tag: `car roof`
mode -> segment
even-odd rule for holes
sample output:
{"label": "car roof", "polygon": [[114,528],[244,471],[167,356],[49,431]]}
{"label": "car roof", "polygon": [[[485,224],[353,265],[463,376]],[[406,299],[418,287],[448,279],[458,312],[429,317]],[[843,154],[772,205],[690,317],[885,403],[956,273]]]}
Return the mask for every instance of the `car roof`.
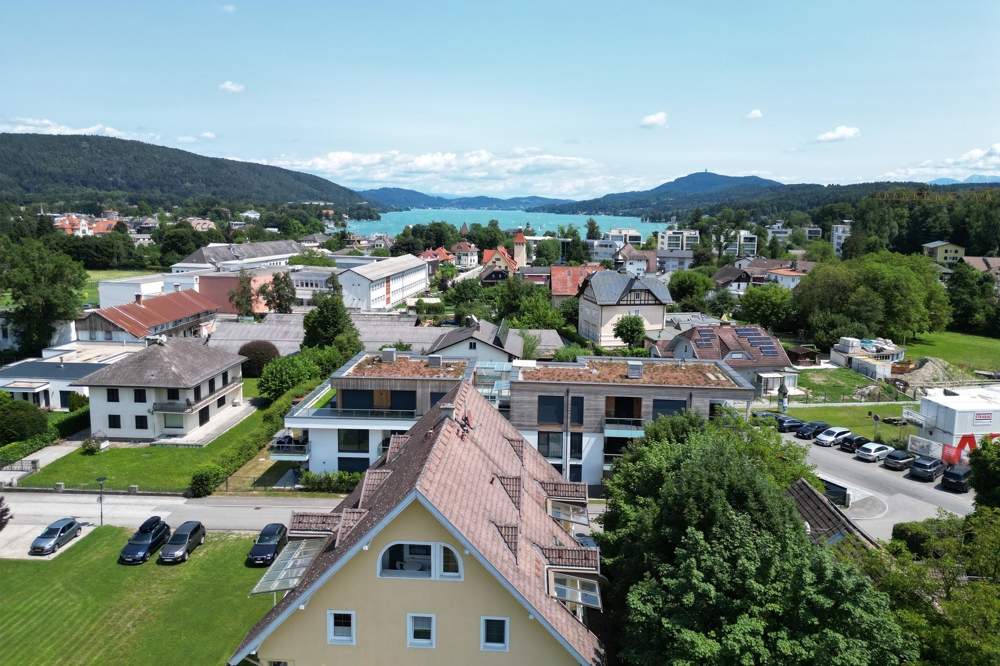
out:
{"label": "car roof", "polygon": [[913,453],[904,449],[897,449],[892,452],[888,455],[898,454],[901,455],[905,455],[913,457],[914,455]]}
{"label": "car roof", "polygon": [[918,456],[914,464],[929,464],[939,462],[941,461],[939,459],[926,456]]}
{"label": "car roof", "polygon": [[62,518],[55,521],[49,525],[49,527],[56,528],[60,528],[75,521],[74,518],[65,517],[67,518]]}
{"label": "car roof", "polygon": [[885,447],[886,445],[880,443],[874,442],[866,442],[861,448],[869,448]]}
{"label": "car roof", "polygon": [[174,530],[175,534],[179,532],[181,533],[188,532],[192,531],[198,528],[202,524],[198,521],[193,520],[191,521],[187,521],[183,523],[178,527]]}
{"label": "car roof", "polygon": [[139,531],[148,531],[154,528],[162,519],[158,516],[152,516],[140,525]]}
{"label": "car roof", "polygon": [[271,534],[285,529],[284,525],[280,523],[271,523],[266,525],[261,531],[261,534]]}
{"label": "car roof", "polygon": [[948,471],[953,473],[958,472],[964,473],[967,472],[971,472],[971,468],[969,465],[960,463],[950,466]]}

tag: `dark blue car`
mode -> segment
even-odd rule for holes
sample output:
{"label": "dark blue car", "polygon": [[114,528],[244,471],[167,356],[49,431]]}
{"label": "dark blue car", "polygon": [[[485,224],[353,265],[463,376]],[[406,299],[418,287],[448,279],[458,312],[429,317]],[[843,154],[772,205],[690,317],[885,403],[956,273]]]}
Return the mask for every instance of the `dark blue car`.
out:
{"label": "dark blue car", "polygon": [[122,564],[140,564],[148,561],[152,554],[167,541],[171,533],[170,528],[159,516],[153,516],[145,521],[138,530],[129,540],[119,555],[118,562]]}

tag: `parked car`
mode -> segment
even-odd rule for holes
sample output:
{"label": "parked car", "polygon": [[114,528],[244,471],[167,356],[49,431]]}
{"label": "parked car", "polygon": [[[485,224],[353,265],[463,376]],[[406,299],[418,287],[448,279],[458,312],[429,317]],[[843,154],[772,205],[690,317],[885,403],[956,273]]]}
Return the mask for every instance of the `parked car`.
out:
{"label": "parked car", "polygon": [[82,528],[81,524],[73,518],[62,518],[49,525],[32,543],[29,550],[29,555],[47,555],[53,553],[70,541],[80,535]]}
{"label": "parked car", "polygon": [[265,526],[261,531],[257,539],[247,555],[247,564],[254,566],[269,566],[285,546],[288,540],[287,529],[283,524],[273,523]]}
{"label": "parked car", "polygon": [[896,449],[889,453],[883,460],[883,464],[886,468],[899,471],[909,469],[917,458],[916,455],[906,450]]}
{"label": "parked car", "polygon": [[947,468],[942,475],[941,483],[942,487],[959,492],[969,492],[971,483],[971,469],[968,465],[962,464],[955,464]]}
{"label": "parked car", "polygon": [[841,450],[853,453],[862,446],[871,442],[869,438],[859,435],[851,435],[841,440],[839,447]]}
{"label": "parked car", "polygon": [[830,427],[828,423],[820,421],[806,422],[803,426],[796,431],[795,437],[801,439],[813,439],[817,435]]}
{"label": "parked car", "polygon": [[789,432],[795,432],[805,425],[801,420],[785,416],[787,417],[780,417],[776,419],[777,423],[777,430],[784,433]]}
{"label": "parked car", "polygon": [[160,551],[158,560],[163,563],[183,562],[187,560],[191,552],[205,542],[206,530],[202,523],[198,521],[188,521],[183,523],[175,530],[170,538]]}
{"label": "parked car", "polygon": [[844,439],[852,435],[850,429],[839,427],[833,427],[825,430],[815,437],[814,443],[821,446],[833,447],[838,445]]}
{"label": "parked car", "polygon": [[871,442],[863,445],[856,450],[854,455],[859,459],[871,462],[877,462],[883,459],[895,449],[887,445]]}
{"label": "parked car", "polygon": [[933,481],[939,476],[943,475],[946,465],[939,459],[921,456],[912,463],[909,473],[911,478],[928,481]]}
{"label": "parked car", "polygon": [[147,561],[155,551],[169,539],[171,531],[169,525],[158,516],[153,516],[145,521],[133,535],[120,553],[118,561],[123,564],[140,564]]}

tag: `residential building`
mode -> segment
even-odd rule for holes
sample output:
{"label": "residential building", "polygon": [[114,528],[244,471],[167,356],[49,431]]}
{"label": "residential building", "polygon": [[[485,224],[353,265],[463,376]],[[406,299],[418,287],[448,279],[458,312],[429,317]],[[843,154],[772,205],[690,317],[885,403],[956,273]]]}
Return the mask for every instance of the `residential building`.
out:
{"label": "residential building", "polygon": [[[479,320],[468,326],[454,329],[442,333],[427,352],[449,358],[466,358],[473,362],[496,362],[503,363],[525,358],[552,358],[557,350],[563,347],[563,342],[557,331],[550,329],[511,329],[505,319],[499,326],[488,321]],[[526,335],[536,339],[535,348],[526,354],[524,340]]]}
{"label": "residential building", "polygon": [[585,240],[590,258],[593,262],[613,261],[615,255],[625,243],[607,239],[594,240],[588,239]]}
{"label": "residential building", "polygon": [[656,250],[640,250],[630,244],[625,244],[615,255],[614,260],[616,268],[622,269],[629,274],[639,276],[649,273],[656,273],[658,259]]}
{"label": "residential building", "polygon": [[206,337],[214,328],[215,316],[219,309],[215,303],[198,292],[191,290],[184,290],[147,298],[139,292],[132,303],[93,310],[85,313],[76,323],[76,330],[79,340],[132,343],[142,343],[148,336],[160,335],[168,337]]}
{"label": "residential building", "polygon": [[473,244],[467,241],[463,240],[452,246],[452,253],[454,254],[456,267],[460,270],[467,270],[475,268],[479,265],[478,256],[478,248]]}
{"label": "residential building", "polygon": [[286,266],[291,257],[301,254],[302,247],[298,242],[287,240],[235,244],[212,243],[197,250],[187,257],[171,266],[171,272],[176,273],[199,270],[232,271],[269,266]]}
{"label": "residential building", "polygon": [[993,276],[997,291],[1000,293],[1000,257],[970,256],[966,255],[961,257],[960,261],[968,265],[979,272],[989,273]]}
{"label": "residential building", "polygon": [[833,365],[852,369],[872,379],[889,379],[892,371],[892,364],[902,361],[905,355],[905,349],[894,344],[892,340],[880,338],[870,339],[860,339],[849,337],[841,337],[838,342],[830,349],[830,360]]}
{"label": "residential building", "polygon": [[375,263],[347,269],[338,276],[341,286],[344,302],[347,308],[365,310],[381,310],[392,309],[409,298],[425,291],[429,285],[428,265],[420,258],[408,254],[389,258]]}
{"label": "residential building", "polygon": [[482,264],[483,266],[480,276],[480,281],[485,284],[490,285],[505,281],[512,275],[516,274],[519,265],[503,246],[500,246],[495,249],[488,249],[484,251]]}
{"label": "residential building", "polygon": [[208,340],[209,346],[236,354],[248,342],[263,341],[273,344],[280,355],[284,356],[299,353],[304,336],[304,313],[270,313],[260,320],[248,321],[233,315],[223,315],[216,319],[215,328]]}
{"label": "residential building", "polygon": [[146,299],[155,297],[167,293],[185,290],[199,291],[201,270],[184,273],[157,273],[104,280],[99,281],[98,288],[99,304],[101,308],[106,308],[133,303],[137,294]]}
{"label": "residential building", "polygon": [[831,225],[831,242],[834,248],[835,255],[839,257],[842,256],[843,245],[846,240],[851,234],[852,220],[842,220],[840,224]]}
{"label": "residential building", "polygon": [[657,249],[663,251],[674,251],[678,250],[689,251],[693,251],[700,241],[700,231],[691,229],[667,229],[659,231],[658,236]]}
{"label": "residential building", "polygon": [[[366,473],[354,491],[330,513],[293,513],[291,533],[311,537],[291,542],[253,590],[255,594],[285,593],[249,632],[228,663],[293,664],[604,664],[604,650],[590,627],[601,608],[599,553],[588,539],[587,490],[582,485],[565,482],[469,384],[463,383],[405,433],[393,439],[384,457]],[[296,573],[286,564],[293,561],[302,568]]]}
{"label": "residential building", "polygon": [[673,302],[665,284],[651,277],[638,277],[615,271],[598,271],[588,277],[581,287],[578,327],[579,334],[603,347],[621,347],[625,344],[614,335],[614,324],[624,315],[638,315],[643,319],[646,331],[652,331],[662,328],[667,305]]}
{"label": "residential building", "polygon": [[812,226],[808,226],[803,228],[805,233],[807,242],[809,241],[820,240],[822,239],[822,230],[820,227]]}
{"label": "residential building", "polygon": [[962,246],[946,241],[935,241],[922,244],[923,255],[930,257],[936,263],[948,267],[953,267],[964,255],[965,250]]}
{"label": "residential building", "polygon": [[521,265],[517,271],[517,275],[526,281],[541,286],[548,288],[551,277],[551,266],[533,266]]}
{"label": "residential building", "polygon": [[422,325],[424,319],[418,315],[399,310],[395,311],[367,312],[351,311],[350,316],[366,351],[377,351],[385,347],[402,343],[410,346],[410,350],[419,354],[425,353],[443,333],[458,328],[454,326],[436,326]]}
{"label": "residential building", "polygon": [[596,263],[589,263],[577,266],[555,265],[550,267],[550,286],[551,298],[553,306],[557,306],[568,298],[577,296],[585,279],[592,274],[598,271],[604,270],[603,265]]}
{"label": "residential building", "polygon": [[689,409],[708,417],[724,406],[735,406],[746,413],[755,393],[753,386],[722,361],[693,362],[667,359],[604,357],[582,357],[571,363],[516,363],[510,382],[510,421],[529,442],[568,480],[598,485],[631,440],[642,436],[644,424],[658,417]]}
{"label": "residential building", "polygon": [[14,399],[28,401],[40,408],[55,411],[67,411],[70,406],[70,394],[75,393],[87,396],[87,389],[74,386],[74,382],[104,367],[104,363],[94,362],[64,362],[59,359],[46,359],[32,358],[16,362],[0,368],[0,389],[10,394]]}
{"label": "residential building", "polygon": [[190,217],[185,220],[195,231],[202,232],[206,232],[216,230],[217,226],[212,220],[203,218]]}
{"label": "residential building", "polygon": [[795,289],[808,272],[799,268],[776,268],[768,270],[766,276],[768,280],[788,289]]}
{"label": "residential building", "polygon": [[514,242],[514,249],[513,258],[518,267],[528,266],[527,249],[527,241],[523,232],[519,230],[514,235],[513,244]]}
{"label": "residential building", "polygon": [[694,262],[694,252],[691,250],[657,250],[656,255],[657,267],[659,271],[668,273],[679,270],[687,270],[691,268]]}
{"label": "residential building", "polygon": [[314,296],[318,293],[330,291],[331,277],[335,278],[346,270],[342,268],[309,266],[289,273],[294,286],[297,305],[312,305]]}
{"label": "residential building", "polygon": [[[464,358],[444,358],[439,355],[422,356],[386,349],[376,353],[360,352],[291,410],[285,417],[285,425],[305,448],[290,455],[272,452],[272,459],[306,461],[308,469],[315,472],[364,470],[384,454],[392,435],[405,433],[445,395],[463,380],[472,381],[474,365]],[[337,392],[331,398],[329,389]]]}
{"label": "residential building", "polygon": [[908,448],[920,454],[941,459],[948,463],[966,462],[969,455],[986,436],[995,439],[1000,436],[1000,384],[942,388],[929,388],[920,400],[919,413],[909,409],[903,409],[903,417],[920,428],[918,435],[910,435]]}
{"label": "residential building", "polygon": [[249,223],[255,223],[259,221],[261,215],[258,211],[251,209],[239,214],[239,217]]}
{"label": "residential building", "polygon": [[[797,285],[795,278],[801,279],[800,273],[804,275],[815,266],[814,262],[798,260],[766,259],[759,256],[738,261],[733,264],[724,266],[719,269],[713,274],[712,278],[717,288],[725,288],[737,295],[742,295],[750,287],[763,285],[770,281],[774,281],[787,286],[793,282]],[[787,275],[777,274],[771,277],[770,272],[781,269],[786,269],[792,272]],[[778,279],[779,275],[785,279]]]}
{"label": "residential building", "polygon": [[760,396],[776,395],[783,383],[789,391],[797,387],[797,373],[792,367],[788,357],[779,339],[758,326],[747,325],[743,326],[724,323],[713,326],[697,326],[684,331],[670,341],[666,348],[666,354],[675,359],[720,360],[751,384]]}
{"label": "residential building", "polygon": [[69,214],[55,217],[53,221],[53,228],[67,235],[81,237],[105,235],[112,232],[118,221],[117,219],[102,219],[80,214]]}
{"label": "residential building", "polygon": [[642,242],[642,237],[640,232],[634,229],[628,228],[615,228],[603,234],[603,239],[615,242],[620,245],[631,244],[641,246]]}
{"label": "residential building", "polygon": [[456,259],[455,255],[442,246],[435,249],[427,249],[418,256],[426,261],[436,261],[441,264],[454,264]]}
{"label": "residential building", "polygon": [[662,329],[650,331],[645,338],[643,346],[650,351],[650,355],[654,357],[669,357],[668,351],[669,343],[680,334],[695,327],[717,326],[723,322],[719,319],[700,312],[667,312]]}
{"label": "residential building", "polygon": [[788,243],[790,239],[793,230],[789,227],[785,227],[783,221],[778,220],[776,223],[765,228],[767,242],[769,242],[773,239],[777,239],[779,242]]}
{"label": "residential building", "polygon": [[743,257],[756,255],[758,251],[758,239],[756,235],[749,231],[739,228],[725,245],[723,251],[726,255]]}

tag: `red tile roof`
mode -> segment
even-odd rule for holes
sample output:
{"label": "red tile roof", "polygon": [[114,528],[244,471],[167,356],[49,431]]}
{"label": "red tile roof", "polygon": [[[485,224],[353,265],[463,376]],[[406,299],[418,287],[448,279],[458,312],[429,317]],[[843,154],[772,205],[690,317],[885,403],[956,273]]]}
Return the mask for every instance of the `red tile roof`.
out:
{"label": "red tile roof", "polygon": [[152,328],[205,313],[214,313],[218,311],[218,306],[207,298],[194,290],[184,290],[144,299],[139,303],[130,303],[125,305],[102,308],[91,313],[104,319],[124,330],[134,337],[141,338],[152,334]]}
{"label": "red tile roof", "polygon": [[517,231],[513,239],[515,243],[526,243],[526,237],[522,231]]}
{"label": "red tile roof", "polygon": [[578,266],[571,266],[555,265],[550,268],[551,296],[576,296],[584,280],[591,274],[604,269],[600,264],[585,264]]}
{"label": "red tile roof", "polygon": [[478,248],[473,244],[467,241],[463,240],[452,246],[452,252],[457,253],[461,253],[478,252]]}
{"label": "red tile roof", "polygon": [[494,257],[498,257],[499,260],[506,264],[511,272],[516,272],[518,265],[516,261],[512,258],[505,248],[501,246],[495,249],[490,249],[484,250],[483,259],[482,263],[486,265],[490,264]]}
{"label": "red tile roof", "polygon": [[[673,353],[682,340],[686,340],[699,360],[722,360],[732,367],[784,367],[791,364],[779,340],[758,326],[721,325],[717,326],[700,326],[692,328],[680,334],[670,342],[668,349]],[[776,354],[772,356],[765,356],[761,350],[762,346],[774,347]],[[751,343],[750,338],[769,339],[764,345]],[[733,353],[741,354],[743,358],[732,358]],[[748,333],[745,335],[738,334],[737,328]]]}

